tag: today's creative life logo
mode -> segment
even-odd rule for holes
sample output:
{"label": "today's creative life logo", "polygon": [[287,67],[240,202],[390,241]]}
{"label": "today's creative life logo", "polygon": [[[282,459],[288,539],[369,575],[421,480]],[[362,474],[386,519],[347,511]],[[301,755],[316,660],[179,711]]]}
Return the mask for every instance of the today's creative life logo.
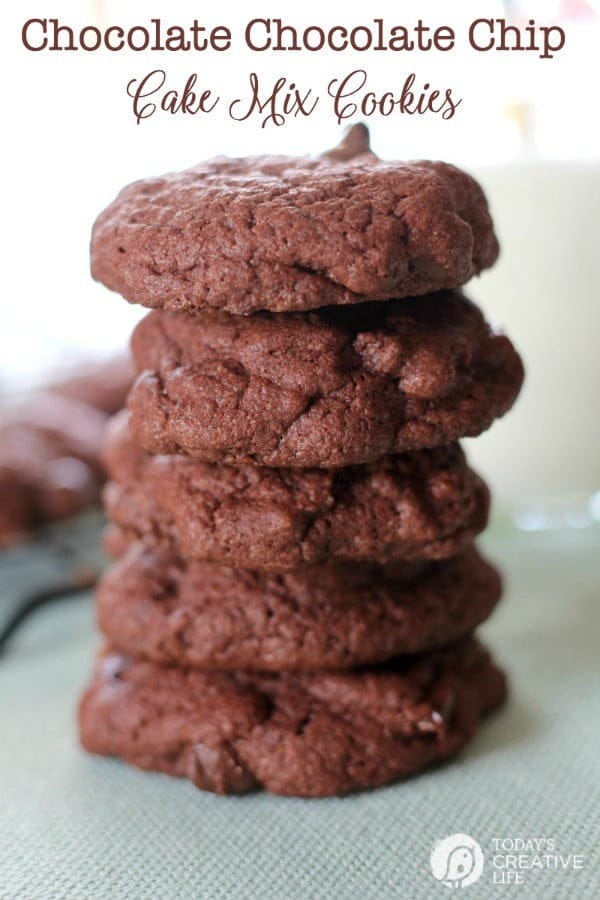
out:
{"label": "today's creative life logo", "polygon": [[476,882],[483,873],[484,865],[484,857],[482,849],[478,842],[468,835],[463,833],[456,833],[445,837],[435,843],[430,855],[430,864],[432,873],[437,880],[441,882],[450,889],[466,887]]}
{"label": "today's creative life logo", "polygon": [[[537,875],[542,877],[552,872],[561,872],[565,875],[584,869],[584,854],[559,851],[557,839],[550,837],[527,837],[519,836],[493,837],[488,847],[491,881],[495,885],[524,885],[527,878]],[[431,872],[436,879],[450,889],[467,887],[479,880],[484,871],[484,854],[481,846],[474,838],[464,833],[455,833],[438,840],[431,849],[430,860]]]}

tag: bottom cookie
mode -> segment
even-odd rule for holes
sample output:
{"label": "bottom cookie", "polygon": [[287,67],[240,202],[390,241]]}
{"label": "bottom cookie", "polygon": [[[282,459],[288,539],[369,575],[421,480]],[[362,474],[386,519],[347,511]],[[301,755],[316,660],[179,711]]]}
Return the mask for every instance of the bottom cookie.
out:
{"label": "bottom cookie", "polygon": [[107,649],[98,660],[96,671],[80,706],[80,737],[85,749],[95,754],[118,756],[136,766],[190,779],[197,787],[222,794],[241,793],[261,787],[275,794],[303,797],[331,796],[379,786],[410,775],[453,756],[474,736],[482,716],[503,702],[506,692],[505,678],[480,643],[470,638],[451,648],[418,657],[403,657],[387,664],[346,673],[297,673],[278,674],[202,672],[157,665],[133,659]]}

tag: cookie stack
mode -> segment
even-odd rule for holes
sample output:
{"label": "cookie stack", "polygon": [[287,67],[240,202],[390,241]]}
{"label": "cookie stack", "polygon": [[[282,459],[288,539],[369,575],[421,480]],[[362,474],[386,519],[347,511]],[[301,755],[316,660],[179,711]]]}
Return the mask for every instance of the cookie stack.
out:
{"label": "cookie stack", "polygon": [[95,224],[92,242],[93,275],[130,301],[155,308],[134,331],[132,348],[138,374],[127,408],[113,420],[107,443],[109,550],[117,560],[98,588],[98,623],[109,641],[80,707],[82,745],[93,753],[121,756],[135,765],[189,778],[201,788],[227,794],[261,787],[278,794],[321,797],[381,785],[453,755],[473,736],[484,713],[502,703],[505,679],[472,633],[494,608],[501,592],[499,575],[472,545],[487,522],[489,498],[485,484],[468,466],[457,439],[480,433],[512,405],[524,377],[520,360],[507,338],[490,330],[480,311],[456,289],[497,258],[497,245],[483,192],[471,177],[446,164],[380,162],[370,151],[365,127],[355,126],[337,149],[317,157],[219,158],[182,173],[138,182],[126,188]]}

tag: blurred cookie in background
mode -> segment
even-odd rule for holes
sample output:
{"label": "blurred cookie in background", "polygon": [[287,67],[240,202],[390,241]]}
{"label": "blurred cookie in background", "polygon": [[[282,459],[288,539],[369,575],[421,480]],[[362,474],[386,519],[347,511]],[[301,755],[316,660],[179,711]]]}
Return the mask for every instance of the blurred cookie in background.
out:
{"label": "blurred cookie in background", "polygon": [[103,476],[98,454],[107,415],[91,405],[40,392],[13,410],[0,414],[0,546],[6,546],[26,538],[32,529],[44,522],[66,518],[97,502]]}
{"label": "blurred cookie in background", "polygon": [[135,377],[135,371],[132,359],[128,354],[123,353],[86,364],[81,365],[69,372],[64,373],[63,377],[52,382],[46,389],[49,393],[88,404],[111,415],[119,411],[125,404],[125,400]]}
{"label": "blurred cookie in background", "polygon": [[16,404],[0,409],[0,547],[6,547],[27,539],[35,528],[44,523],[68,518],[98,503],[100,489],[105,478],[100,456],[102,438],[108,415],[122,406],[133,375],[129,360],[122,355],[74,369],[70,375],[51,383]]}

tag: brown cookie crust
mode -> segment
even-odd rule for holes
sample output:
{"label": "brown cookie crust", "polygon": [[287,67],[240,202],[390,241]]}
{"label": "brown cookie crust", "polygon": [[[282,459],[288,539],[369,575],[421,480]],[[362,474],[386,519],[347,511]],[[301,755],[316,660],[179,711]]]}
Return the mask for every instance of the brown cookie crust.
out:
{"label": "brown cookie crust", "polygon": [[80,738],[85,749],[92,753],[119,756],[138,767],[189,778],[199,788],[222,794],[239,793],[260,787],[276,794],[305,797],[329,796],[376,787],[407,776],[456,754],[474,736],[483,715],[503,702],[506,691],[505,678],[480,645],[471,639],[453,648],[418,657],[405,657],[378,667],[345,673],[283,673],[279,674],[204,672],[159,666],[125,657],[108,648],[98,661],[96,672],[80,706]]}
{"label": "brown cookie crust", "polygon": [[457,293],[449,292],[418,299],[359,305],[352,308],[329,308],[305,314],[257,314],[248,318],[223,314],[206,314],[194,318],[156,310],[139,323],[132,336],[132,350],[140,375],[128,399],[132,432],[145,449],[153,453],[183,453],[210,462],[295,467],[333,467],[372,462],[387,454],[438,446],[481,433],[513,404],[524,376],[520,358],[506,337],[491,331],[478,308]]}
{"label": "brown cookie crust", "polygon": [[152,542],[171,542],[181,556],[247,568],[264,568],[282,571],[326,561],[374,561],[384,564],[401,560],[449,558],[468,545],[486,525],[490,499],[486,486],[468,466],[459,445],[383,458],[374,464],[336,469],[278,469],[247,465],[236,468],[203,463],[185,456],[147,456],[132,439],[125,415],[119,415],[109,429],[105,461],[112,481],[104,491],[108,517],[122,528]]}
{"label": "brown cookie crust", "polygon": [[365,149],[363,140],[339,154],[334,151],[315,157],[264,156],[235,159],[220,157],[183,172],[138,181],[126,187],[94,223],[91,246],[92,276],[130,301],[151,307],[191,311],[218,309],[243,316],[264,308],[277,312],[417,295],[460,286],[496,260],[498,247],[484,194],[472,177],[442,162],[383,162]]}
{"label": "brown cookie crust", "polygon": [[497,571],[472,548],[456,558],[438,563],[381,567],[367,564],[325,564],[284,574],[235,569],[204,562],[180,560],[171,554],[137,544],[105,574],[96,593],[98,626],[117,650],[161,664],[172,664],[201,669],[274,671],[348,668],[381,662],[400,655],[417,653],[451,643],[471,632],[490,615],[501,594],[501,582]]}

